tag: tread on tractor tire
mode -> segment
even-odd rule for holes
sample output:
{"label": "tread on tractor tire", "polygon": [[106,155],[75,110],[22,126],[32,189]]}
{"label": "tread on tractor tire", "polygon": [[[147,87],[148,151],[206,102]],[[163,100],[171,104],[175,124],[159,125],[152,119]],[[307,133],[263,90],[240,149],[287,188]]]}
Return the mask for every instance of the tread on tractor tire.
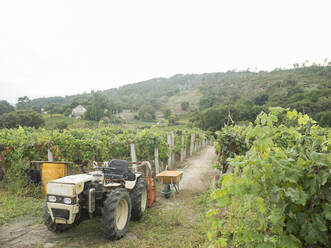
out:
{"label": "tread on tractor tire", "polygon": [[141,219],[143,214],[147,208],[148,200],[148,183],[146,179],[142,178],[138,178],[138,179],[135,186],[130,193],[130,194],[132,205],[131,219],[134,220],[139,220]]}
{"label": "tread on tractor tire", "polygon": [[129,192],[125,189],[118,188],[109,193],[103,204],[102,213],[102,217],[101,221],[102,225],[102,231],[104,235],[107,239],[113,240],[117,240],[123,237],[127,230],[131,216],[131,201],[130,197]]}
{"label": "tread on tractor tire", "polygon": [[74,225],[71,224],[62,224],[54,223],[53,224],[52,219],[49,213],[47,205],[46,204],[43,208],[43,221],[46,226],[48,230],[56,233],[63,232],[69,229]]}

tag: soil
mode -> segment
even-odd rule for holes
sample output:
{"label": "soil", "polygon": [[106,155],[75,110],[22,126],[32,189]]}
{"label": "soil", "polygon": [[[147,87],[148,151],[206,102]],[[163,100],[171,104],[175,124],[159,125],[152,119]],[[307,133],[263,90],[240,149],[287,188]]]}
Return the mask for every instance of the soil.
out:
{"label": "soil", "polygon": [[217,171],[211,166],[215,163],[216,157],[215,151],[213,147],[207,147],[207,148],[200,153],[200,154],[189,158],[188,160],[184,161],[184,169],[183,167],[184,175],[182,180],[180,183],[180,189],[184,191],[188,191],[199,192],[203,191],[210,186],[210,178],[216,175]]}
{"label": "soil", "polygon": [[[85,226],[93,226],[93,228],[98,228],[98,220],[89,220],[82,223],[75,229],[64,233],[56,234],[49,231],[41,222],[41,218],[23,216],[17,218],[12,222],[4,226],[0,226],[0,248],[11,247],[11,248],[38,247],[50,248],[53,247],[63,247],[63,240],[70,240],[65,243],[65,247],[85,247],[84,242],[82,238],[87,235],[89,240],[94,239],[99,241],[104,239],[99,235],[98,230],[91,234],[84,233]],[[186,205],[193,203],[186,199],[191,199],[194,195],[199,194],[207,189],[217,172],[213,167],[216,160],[216,155],[213,147],[209,146],[196,153],[191,157],[187,157],[183,163],[177,163],[177,167],[184,171],[183,178],[180,184],[180,194],[172,194],[171,199],[166,199],[158,193],[157,200],[152,206],[161,207],[166,211],[173,209],[179,201],[185,209],[186,215],[194,221],[195,216],[194,211],[194,207]],[[130,229],[123,239],[132,240],[137,240],[137,234]],[[175,204],[172,198],[176,198]],[[105,244],[110,241],[104,240]],[[161,187],[158,184],[158,189]],[[79,234],[80,230],[83,233]]]}

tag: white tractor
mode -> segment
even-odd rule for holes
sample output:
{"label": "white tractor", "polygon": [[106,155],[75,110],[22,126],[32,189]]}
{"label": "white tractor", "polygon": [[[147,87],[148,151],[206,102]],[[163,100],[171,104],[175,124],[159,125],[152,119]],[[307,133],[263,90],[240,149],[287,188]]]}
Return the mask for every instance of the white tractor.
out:
{"label": "white tractor", "polygon": [[[148,205],[148,200],[152,185],[151,180],[147,181],[140,172],[133,173],[129,169],[128,161],[114,159],[109,162],[103,164],[103,166],[97,166],[98,162],[94,164],[95,171],[84,174],[74,175],[68,176],[47,182],[47,189],[46,204],[44,208],[44,213],[43,220],[48,229],[54,232],[59,232],[64,231],[83,220],[95,217],[101,215],[102,230],[105,237],[111,240],[116,240],[122,238],[126,233],[130,219],[137,220],[141,219],[143,213],[146,209]],[[146,171],[151,171],[150,164],[147,162],[148,167]]]}

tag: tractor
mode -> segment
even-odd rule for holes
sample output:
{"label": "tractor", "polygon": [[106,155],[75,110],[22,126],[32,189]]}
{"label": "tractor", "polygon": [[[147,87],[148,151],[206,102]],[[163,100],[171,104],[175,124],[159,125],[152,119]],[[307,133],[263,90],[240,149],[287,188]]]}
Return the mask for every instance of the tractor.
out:
{"label": "tractor", "polygon": [[[129,163],[124,160],[113,159],[109,162],[103,162],[101,163],[93,162],[94,171],[84,174],[72,175],[49,181],[47,185],[46,205],[44,207],[44,213],[43,217],[44,223],[50,231],[56,232],[60,232],[64,231],[86,219],[90,219],[97,216],[101,216],[101,220],[102,232],[107,239],[114,240],[122,238],[126,234],[130,219],[135,220],[140,220],[146,208],[151,206],[156,197],[154,184],[152,186],[151,169],[149,162],[143,162],[140,166],[139,171],[136,166],[133,173],[129,168]],[[145,171],[143,170],[142,166],[145,166]]]}

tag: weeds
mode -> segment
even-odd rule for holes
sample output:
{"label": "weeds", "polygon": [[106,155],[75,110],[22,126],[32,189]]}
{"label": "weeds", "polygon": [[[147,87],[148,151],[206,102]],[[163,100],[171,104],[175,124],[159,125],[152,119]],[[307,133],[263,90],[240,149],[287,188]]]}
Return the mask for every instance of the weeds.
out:
{"label": "weeds", "polygon": [[13,174],[7,174],[8,181],[7,179],[6,187],[0,190],[0,225],[4,225],[16,217],[26,215],[37,217],[41,216],[41,211],[43,203],[42,197],[43,198],[41,189],[40,185],[27,185],[27,181],[25,177],[19,175]]}
{"label": "weeds", "polygon": [[39,198],[34,198],[30,196],[23,196],[19,194],[14,194],[10,192],[6,191],[0,191],[0,225],[4,225],[14,218],[19,216],[26,215],[37,217],[41,217],[41,212],[43,201]]}

